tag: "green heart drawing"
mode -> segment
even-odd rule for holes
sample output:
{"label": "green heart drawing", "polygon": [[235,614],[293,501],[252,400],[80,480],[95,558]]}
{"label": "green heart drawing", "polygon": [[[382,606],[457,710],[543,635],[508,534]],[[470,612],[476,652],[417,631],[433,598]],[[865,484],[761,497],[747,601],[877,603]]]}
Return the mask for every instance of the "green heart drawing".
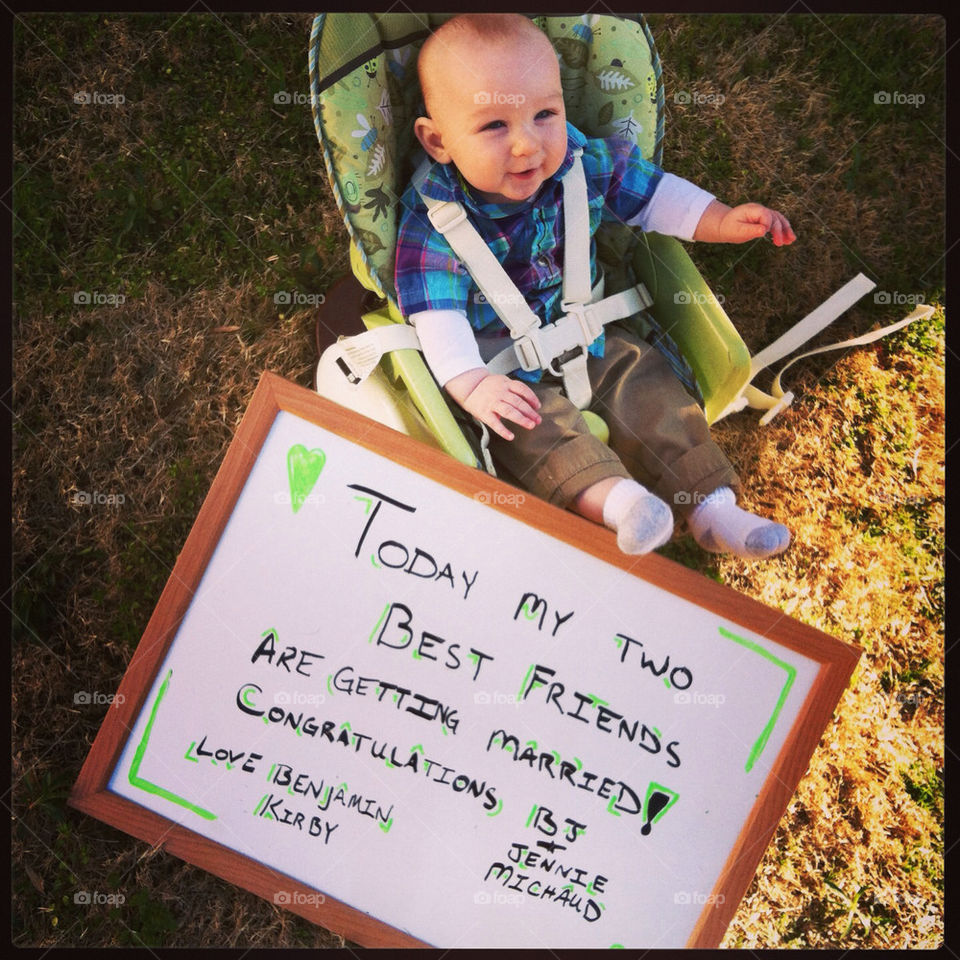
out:
{"label": "green heart drawing", "polygon": [[325,464],[326,455],[319,447],[309,451],[303,444],[298,444],[291,447],[287,455],[287,462],[292,511],[296,514],[315,485]]}

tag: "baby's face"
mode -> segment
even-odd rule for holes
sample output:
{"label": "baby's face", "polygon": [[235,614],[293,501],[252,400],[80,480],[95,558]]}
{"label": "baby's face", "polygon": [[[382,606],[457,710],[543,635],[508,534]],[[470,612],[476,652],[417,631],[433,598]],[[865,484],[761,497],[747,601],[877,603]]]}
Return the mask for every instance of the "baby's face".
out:
{"label": "baby's face", "polygon": [[513,42],[495,45],[479,40],[469,46],[462,43],[444,50],[437,58],[434,77],[435,101],[431,106],[432,136],[418,134],[429,154],[442,163],[453,162],[477,195],[486,202],[517,202],[531,198],[562,163],[567,148],[566,120],[557,59],[547,38],[522,37]]}

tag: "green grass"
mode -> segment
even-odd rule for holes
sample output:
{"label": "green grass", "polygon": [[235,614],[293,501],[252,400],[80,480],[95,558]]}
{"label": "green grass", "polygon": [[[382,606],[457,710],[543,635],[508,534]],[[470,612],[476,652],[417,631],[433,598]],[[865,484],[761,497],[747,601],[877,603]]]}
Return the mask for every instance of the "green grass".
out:
{"label": "green grass", "polygon": [[[18,69],[16,83],[34,86],[24,108],[16,115],[15,138],[19,144],[45,146],[49,156],[64,139],[92,160],[81,172],[53,157],[37,165],[33,155],[16,159],[15,227],[17,300],[29,290],[47,308],[64,307],[64,291],[122,292],[137,298],[151,279],[182,295],[207,284],[213,275],[230,284],[256,279],[266,296],[278,290],[323,291],[333,274],[344,270],[346,251],[318,241],[319,206],[327,191],[308,106],[274,102],[276,94],[307,95],[305,18],[276,18],[269,27],[246,15],[194,15],[177,18],[155,14],[121,18],[91,15],[71,17],[31,16],[16,20],[15,51],[20,65],[46,50],[63,59],[62,69],[35,78]],[[139,55],[134,68],[101,81],[72,65],[87,58],[111,60],[110,36]],[[74,91],[121,93],[126,102],[115,106],[73,103]],[[83,204],[83,217],[70,216],[64,208]]]}
{"label": "green grass", "polygon": [[912,800],[919,806],[933,814],[942,815],[944,799],[944,789],[943,770],[938,770],[930,763],[923,761],[916,761],[908,770],[900,772],[908,793]]}
{"label": "green grass", "polygon": [[[884,15],[880,23],[871,15],[820,16],[811,14],[782,17],[727,15],[683,18],[683,28],[663,39],[664,29],[674,22],[669,15],[659,14],[648,17],[665,65],[668,122],[665,135],[665,163],[673,171],[717,190],[722,199],[734,183],[738,199],[753,198],[759,182],[750,171],[733,168],[729,140],[723,119],[700,112],[671,110],[671,98],[676,89],[694,88],[701,78],[714,78],[716,53],[729,49],[741,51],[732,79],[771,83],[775,99],[772,113],[785,129],[801,131],[793,139],[796,152],[809,154],[802,168],[803,179],[784,178],[783,188],[803,196],[814,190],[818,178],[844,159],[804,131],[811,127],[806,97],[789,95],[791,85],[782,78],[812,73],[816,89],[824,94],[821,118],[825,126],[854,134],[843,186],[857,197],[883,199],[891,207],[875,238],[890,248],[883,260],[878,289],[920,295],[932,303],[940,297],[943,280],[942,264],[930,262],[924,227],[916,223],[911,191],[897,188],[911,173],[911,159],[943,155],[942,117],[945,104],[942,74],[943,36],[934,20]],[[750,272],[776,252],[757,243],[745,258],[741,249],[720,246],[696,250],[697,263],[708,277],[724,277],[731,271]],[[865,263],[876,269],[876,259],[861,249],[857,224],[838,229],[850,267],[860,271]],[[891,165],[871,162],[876,136],[884,149],[902,156],[902,162]],[[857,307],[870,318],[882,319],[886,311],[867,299]],[[924,98],[917,105],[877,102],[884,95]],[[681,155],[672,146],[681,138],[689,148]],[[756,198],[775,206],[778,197]],[[782,157],[775,155],[767,158],[776,166]]]}

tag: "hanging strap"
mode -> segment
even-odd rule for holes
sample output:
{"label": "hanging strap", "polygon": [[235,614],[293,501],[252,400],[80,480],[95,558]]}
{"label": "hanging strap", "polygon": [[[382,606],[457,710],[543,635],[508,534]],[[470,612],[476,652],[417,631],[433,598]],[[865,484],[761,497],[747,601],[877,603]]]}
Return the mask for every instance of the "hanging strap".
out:
{"label": "hanging strap", "polygon": [[750,380],[753,380],[759,371],[792,352],[830,324],[877,285],[863,274],[859,273],[780,337],[751,358]]}
{"label": "hanging strap", "polygon": [[905,327],[916,320],[929,318],[935,311],[935,307],[921,303],[908,315],[899,321],[863,335],[840,342],[824,346],[808,351],[793,358],[778,372],[771,387],[771,394],[778,399],[785,395],[781,385],[781,377],[790,366],[804,358],[829,351],[866,345],[880,339]]}
{"label": "hanging strap", "polygon": [[899,321],[857,337],[819,347],[798,355],[785,364],[774,377],[769,394],[752,385],[758,373],[796,349],[835,320],[861,297],[875,287],[875,283],[862,274],[858,274],[779,338],[751,358],[750,381],[717,419],[747,407],[766,411],[758,423],[765,426],[794,400],[793,392],[784,391],[781,382],[782,376],[794,363],[805,358],[830,351],[867,345],[901,329],[913,322],[931,316],[935,308],[921,303],[908,315]]}

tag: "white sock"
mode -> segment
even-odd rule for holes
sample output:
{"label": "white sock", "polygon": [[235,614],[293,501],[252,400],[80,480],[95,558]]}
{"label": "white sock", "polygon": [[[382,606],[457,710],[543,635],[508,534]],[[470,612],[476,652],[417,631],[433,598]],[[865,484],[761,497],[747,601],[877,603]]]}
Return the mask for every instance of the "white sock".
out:
{"label": "white sock", "polygon": [[603,505],[603,520],[605,525],[616,532],[618,545],[623,552],[629,554],[645,554],[665,544],[672,535],[674,527],[673,515],[669,506],[636,481],[628,478],[624,478],[612,488]]}
{"label": "white sock", "polygon": [[690,513],[687,521],[693,537],[700,546],[711,552],[729,552],[745,559],[760,559],[776,555],[784,551],[790,543],[790,532],[785,526],[750,513],[737,506],[734,492],[728,487],[722,487],[712,493]]}

